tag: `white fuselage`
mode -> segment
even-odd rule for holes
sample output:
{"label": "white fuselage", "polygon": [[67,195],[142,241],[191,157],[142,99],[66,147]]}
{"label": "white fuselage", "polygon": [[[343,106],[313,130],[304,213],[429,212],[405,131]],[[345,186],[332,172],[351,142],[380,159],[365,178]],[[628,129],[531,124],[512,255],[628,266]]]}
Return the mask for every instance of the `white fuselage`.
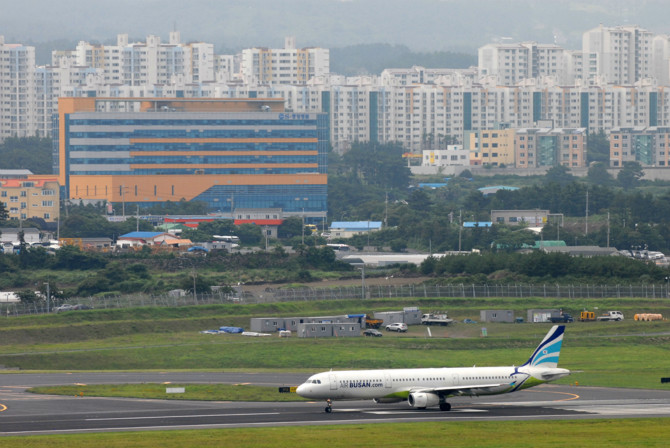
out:
{"label": "white fuselage", "polygon": [[[540,373],[543,369],[528,367],[502,366],[504,367],[439,368],[344,371],[323,372],[314,375],[297,388],[297,393],[306,398],[338,400],[336,399],[407,398],[408,393],[419,390],[439,390],[443,388],[455,389],[451,392],[446,392],[445,395],[490,395],[510,392],[545,382],[539,375],[536,379],[533,374]],[[565,374],[570,373],[565,369]]]}

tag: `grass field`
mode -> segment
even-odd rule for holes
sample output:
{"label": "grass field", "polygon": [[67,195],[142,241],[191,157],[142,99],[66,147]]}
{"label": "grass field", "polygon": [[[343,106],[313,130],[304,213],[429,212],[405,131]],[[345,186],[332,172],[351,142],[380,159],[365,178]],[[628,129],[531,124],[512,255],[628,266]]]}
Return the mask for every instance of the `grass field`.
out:
{"label": "grass field", "polygon": [[[579,371],[558,383],[618,387],[670,389],[670,385],[660,383],[660,377],[670,376],[670,324],[666,322],[635,322],[628,318],[637,312],[653,311],[670,315],[670,304],[657,300],[609,299],[591,303],[540,298],[502,299],[393,299],[381,301],[332,301],[119,310],[98,310],[43,316],[0,319],[0,365],[25,371],[213,370],[218,371],[295,371],[307,373],[334,368],[450,367],[522,364],[549,329],[550,324],[458,324],[444,328],[432,328],[429,338],[425,327],[413,326],[407,334],[386,334],[381,338],[304,339],[300,338],[246,338],[239,335],[204,335],[198,331],[225,325],[248,326],[250,316],[297,315],[327,315],[392,310],[414,305],[426,310],[448,310],[451,317],[479,319],[479,309],[509,309],[524,317],[526,308],[554,308],[560,306],[575,315],[582,308],[619,309],[628,317],[622,322],[571,323],[567,325],[560,366]],[[114,433],[65,436],[2,438],[2,447],[119,447],[248,446],[252,447],[437,446],[471,447],[584,446],[667,446],[670,424],[668,419],[540,422],[424,423],[382,425],[327,426],[303,428],[236,429],[213,431],[179,431],[119,434]],[[223,385],[185,385],[195,400],[207,394],[216,399],[259,400],[268,390]],[[144,385],[143,391],[109,384],[108,393],[138,396],[164,395],[164,385]],[[72,389],[63,392],[70,394],[96,394],[91,390]],[[487,327],[487,337],[481,337],[482,326]]]}
{"label": "grass field", "polygon": [[137,448],[229,447],[244,448],[292,448],[321,447],[336,448],[367,447],[449,447],[460,448],[507,447],[514,448],[543,447],[636,447],[667,447],[670,436],[670,419],[629,419],[621,420],[502,422],[451,422],[343,425],[332,426],[294,427],[184,431],[168,431],[20,437],[5,437],[1,439],[3,448],[118,448],[131,446]]}
{"label": "grass field", "polygon": [[[208,384],[175,384],[145,383],[143,384],[90,385],[47,386],[31,388],[30,392],[42,394],[77,396],[116,397],[127,397],[147,399],[225,401],[276,402],[299,401],[308,401],[293,393],[279,393],[277,388],[264,387],[248,385]],[[175,388],[184,387],[185,393],[166,393],[166,387]]]}
{"label": "grass field", "polygon": [[[0,320],[0,365],[21,370],[139,370],[170,369],[249,370],[253,369],[301,371],[307,373],[330,368],[345,369],[418,367],[447,367],[522,364],[549,329],[550,324],[486,324],[487,337],[481,337],[482,324],[456,324],[452,326],[431,328],[432,337],[428,337],[426,327],[412,326],[407,334],[386,333],[383,338],[345,338],[323,339],[283,338],[246,338],[239,335],[200,335],[199,330],[227,325],[248,325],[250,315],[317,315],[363,311],[360,301],[342,303],[328,302],[288,303],[244,306],[238,305],[202,307],[75,312],[46,316]],[[661,388],[660,379],[670,373],[670,326],[667,321],[653,322],[635,322],[628,319],[622,322],[568,323],[560,365],[581,372],[561,381],[599,386]],[[436,305],[431,299],[430,308],[459,310],[451,313],[454,317],[476,316],[477,307],[494,303],[464,304],[461,299],[452,299]],[[518,305],[542,307],[546,299],[502,299],[501,308],[515,309]],[[616,306],[629,316],[634,305],[617,302]],[[662,307],[645,301],[644,307],[637,304],[636,309]],[[389,308],[397,309],[398,304],[391,301]],[[638,371],[638,375],[630,376],[630,371]]]}

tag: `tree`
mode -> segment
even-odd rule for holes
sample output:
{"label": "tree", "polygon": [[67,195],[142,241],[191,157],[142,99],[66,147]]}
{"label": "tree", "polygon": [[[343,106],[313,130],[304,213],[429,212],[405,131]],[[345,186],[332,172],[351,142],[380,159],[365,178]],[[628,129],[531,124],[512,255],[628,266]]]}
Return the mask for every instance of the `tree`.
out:
{"label": "tree", "polygon": [[599,134],[589,134],[587,137],[587,147],[588,145],[587,159],[588,163],[596,162],[605,164],[609,163],[610,151],[610,143],[605,133],[601,131]]}
{"label": "tree", "polygon": [[262,238],[262,232],[261,227],[254,224],[243,224],[237,227],[237,235],[240,239],[243,244],[252,245],[257,245],[261,242]]}
{"label": "tree", "polygon": [[302,236],[302,219],[299,217],[288,217],[278,228],[278,237],[284,239],[288,239],[299,236]]}
{"label": "tree", "polygon": [[24,290],[19,291],[15,294],[19,297],[20,302],[25,304],[28,303],[34,303],[42,299],[36,294],[36,292],[30,289],[26,289]]}
{"label": "tree", "polygon": [[622,187],[627,190],[631,189],[639,185],[640,179],[644,176],[644,172],[642,167],[639,162],[623,162],[623,168],[619,172],[617,176],[617,180]]}
{"label": "tree", "polygon": [[378,186],[384,188],[406,188],[409,183],[411,172],[402,158],[405,149],[399,144],[382,144],[371,142],[369,143],[354,143],[349,151],[342,158],[347,170],[348,176],[354,178],[361,184]]}
{"label": "tree", "polygon": [[556,183],[560,185],[565,185],[574,181],[574,176],[569,172],[569,168],[562,165],[558,165],[549,169],[546,174],[546,179],[548,182],[552,182]]}
{"label": "tree", "polygon": [[52,139],[33,137],[11,137],[5,139],[0,146],[0,169],[27,169],[36,174],[52,174]]}
{"label": "tree", "polygon": [[521,249],[524,245],[533,246],[536,236],[530,231],[525,229],[513,230],[508,227],[507,226],[501,228],[495,241],[497,249],[504,251],[515,251]]}
{"label": "tree", "polygon": [[613,184],[613,178],[607,170],[607,165],[602,162],[598,162],[593,164],[589,167],[587,177],[590,182],[596,185],[605,186]]}
{"label": "tree", "polygon": [[422,189],[417,189],[413,191],[408,200],[409,206],[412,209],[416,211],[427,212],[430,210],[431,204],[431,199],[429,195]]}

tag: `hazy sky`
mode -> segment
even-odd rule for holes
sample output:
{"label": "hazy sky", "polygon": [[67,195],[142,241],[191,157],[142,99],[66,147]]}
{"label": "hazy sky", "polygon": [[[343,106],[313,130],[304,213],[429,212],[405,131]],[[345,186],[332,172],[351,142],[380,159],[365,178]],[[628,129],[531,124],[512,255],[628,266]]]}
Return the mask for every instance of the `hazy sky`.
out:
{"label": "hazy sky", "polygon": [[168,32],[176,28],[182,33],[182,41],[210,41],[219,49],[238,49],[253,46],[282,47],[284,36],[295,35],[299,47],[309,46],[338,47],[363,43],[379,43],[402,44],[419,51],[446,50],[461,50],[474,52],[478,47],[504,37],[509,37],[516,41],[533,40],[544,43],[556,42],[567,48],[581,48],[581,33],[602,23],[607,26],[636,24],[656,33],[670,33],[670,0],[319,0],[0,0],[4,4],[0,10],[0,35],[4,35],[6,42],[38,43],[58,39],[70,41],[114,42],[117,34],[126,33],[134,40],[143,40],[149,34],[156,34],[167,40]]}

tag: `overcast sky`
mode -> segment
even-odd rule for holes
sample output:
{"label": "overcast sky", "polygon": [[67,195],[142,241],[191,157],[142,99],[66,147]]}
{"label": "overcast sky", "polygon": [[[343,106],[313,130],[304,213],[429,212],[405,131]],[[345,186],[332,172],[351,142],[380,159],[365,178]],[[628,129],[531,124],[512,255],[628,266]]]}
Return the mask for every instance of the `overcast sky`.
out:
{"label": "overcast sky", "polygon": [[0,35],[4,35],[6,42],[38,43],[58,39],[70,41],[114,42],[117,34],[126,33],[134,40],[144,39],[148,34],[156,34],[165,40],[172,29],[180,30],[183,41],[204,41],[214,43],[218,49],[239,49],[254,46],[282,47],[284,36],[295,36],[299,47],[309,46],[338,47],[363,43],[402,44],[419,51],[448,50],[475,51],[480,46],[508,36],[515,41],[533,40],[543,43],[555,42],[567,48],[581,48],[581,33],[602,23],[607,26],[636,24],[658,34],[670,34],[670,0],[318,0],[0,0]]}

